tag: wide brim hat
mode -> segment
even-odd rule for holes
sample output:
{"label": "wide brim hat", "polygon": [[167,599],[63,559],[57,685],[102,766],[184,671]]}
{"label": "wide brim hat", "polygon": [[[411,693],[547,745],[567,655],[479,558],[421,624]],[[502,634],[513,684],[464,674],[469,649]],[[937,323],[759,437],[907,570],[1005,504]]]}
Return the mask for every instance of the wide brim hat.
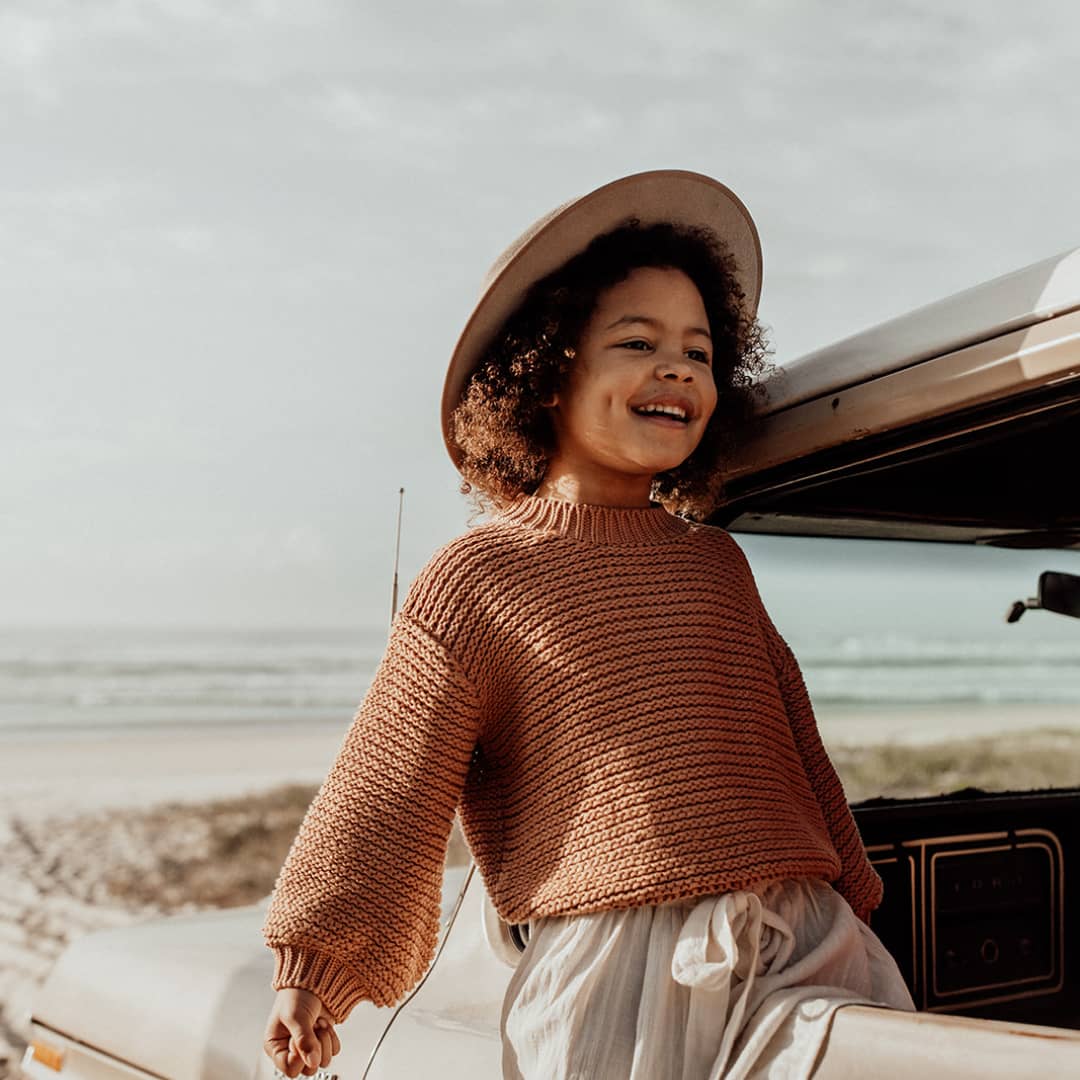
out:
{"label": "wide brim hat", "polygon": [[645,226],[660,223],[707,228],[725,243],[735,262],[737,280],[744,293],[747,314],[756,315],[762,280],[761,246],[756,226],[742,201],[725,185],[705,175],[684,170],[656,170],[626,176],[561,205],[535,222],[504,251],[487,273],[479,299],[452,353],[442,396],[442,427],[445,444],[456,467],[461,464],[462,452],[452,438],[450,422],[468,380],[506,321],[521,305],[532,286],[584,250],[592,240],[626,223],[631,217]]}

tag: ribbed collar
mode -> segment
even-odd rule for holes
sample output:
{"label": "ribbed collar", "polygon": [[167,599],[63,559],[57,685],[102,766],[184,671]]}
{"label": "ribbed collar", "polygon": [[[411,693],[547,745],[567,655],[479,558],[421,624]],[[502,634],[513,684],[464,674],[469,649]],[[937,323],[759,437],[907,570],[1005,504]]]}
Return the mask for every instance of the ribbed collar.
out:
{"label": "ribbed collar", "polygon": [[612,546],[637,545],[668,541],[689,531],[688,522],[671,514],[661,506],[630,508],[577,503],[525,494],[495,514],[495,520],[513,523],[539,532],[552,533],[585,542]]}

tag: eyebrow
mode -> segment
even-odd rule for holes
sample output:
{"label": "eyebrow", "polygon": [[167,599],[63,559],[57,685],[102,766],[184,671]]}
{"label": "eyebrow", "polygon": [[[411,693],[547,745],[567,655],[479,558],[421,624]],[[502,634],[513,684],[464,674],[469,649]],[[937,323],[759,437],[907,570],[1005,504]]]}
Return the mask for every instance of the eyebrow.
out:
{"label": "eyebrow", "polygon": [[[605,331],[611,330],[622,325],[640,323],[659,329],[662,325],[659,320],[643,315],[628,314],[621,317],[606,327]],[[707,329],[695,326],[687,328],[691,333],[701,335],[711,341],[711,335]]]}

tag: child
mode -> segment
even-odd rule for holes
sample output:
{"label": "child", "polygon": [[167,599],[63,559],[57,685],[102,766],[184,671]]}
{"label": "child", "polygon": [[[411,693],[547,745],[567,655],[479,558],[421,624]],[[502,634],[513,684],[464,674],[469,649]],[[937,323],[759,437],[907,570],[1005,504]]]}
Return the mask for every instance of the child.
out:
{"label": "child", "polygon": [[330,773],[309,809],[278,880],[263,932],[277,959],[266,1051],[289,1077],[327,1065],[340,1046],[334,1028],[360,999],[392,1005],[423,976],[436,947],[443,862],[455,809],[493,902],[505,920],[529,925],[529,943],[509,985],[502,1014],[503,1076],[531,1080],[651,1080],[809,1074],[837,1004],[857,1000],[914,1008],[899,971],[866,922],[883,895],[821,741],[797,661],[768,616],[741,548],[724,529],[700,524],[720,499],[723,455],[748,415],[767,351],[755,318],[760,282],[759,240],[746,208],[720,183],[693,173],[663,171],[627,177],[553,212],[530,229],[500,260],[454,352],[443,396],[443,435],[465,484],[494,516],[441,549],[415,580],[394,622],[388,648]]}

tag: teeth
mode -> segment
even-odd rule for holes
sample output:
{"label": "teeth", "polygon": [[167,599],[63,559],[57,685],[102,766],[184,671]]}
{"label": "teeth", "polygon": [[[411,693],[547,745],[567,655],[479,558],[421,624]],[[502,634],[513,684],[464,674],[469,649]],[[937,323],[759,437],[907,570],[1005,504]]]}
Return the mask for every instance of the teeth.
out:
{"label": "teeth", "polygon": [[671,415],[683,420],[687,418],[686,410],[681,407],[673,405],[651,404],[639,407],[635,411],[643,414],[656,413],[661,413]]}

